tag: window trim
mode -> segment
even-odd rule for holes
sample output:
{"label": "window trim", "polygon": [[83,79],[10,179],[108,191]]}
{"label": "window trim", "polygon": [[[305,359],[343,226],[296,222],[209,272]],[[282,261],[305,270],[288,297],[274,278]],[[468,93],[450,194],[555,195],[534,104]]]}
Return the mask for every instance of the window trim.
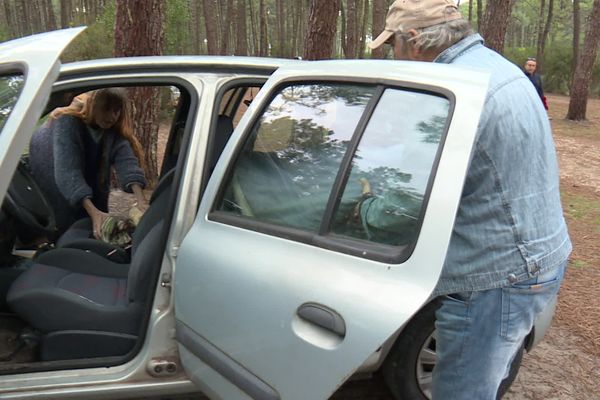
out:
{"label": "window trim", "polygon": [[[200,191],[200,199],[202,199],[212,173],[208,167],[210,162],[208,152],[212,152],[214,146],[215,140],[218,117],[220,114],[220,104],[226,92],[234,88],[247,87],[263,87],[268,78],[252,77],[245,77],[243,78],[234,78],[221,85],[215,95],[207,144],[205,161],[202,176]],[[236,148],[235,153],[236,159],[240,149]],[[229,176],[230,170],[229,165],[225,176]],[[218,197],[221,193],[221,189],[219,189]],[[239,102],[235,108],[239,107]],[[200,205],[199,201],[198,208]]]}
{"label": "window trim", "polygon": [[[453,119],[456,103],[454,92],[442,87],[403,81],[399,82],[386,79],[374,81],[366,81],[359,78],[350,79],[310,78],[294,78],[282,81],[272,89],[259,111],[254,114],[244,133],[243,138],[236,145],[235,151],[226,169],[207,216],[208,220],[268,235],[291,240],[329,250],[384,263],[395,264],[402,264],[410,258],[420,239],[420,234],[432,189],[446,141],[450,125]],[[312,232],[258,220],[218,210],[218,206],[223,198],[226,187],[240,153],[267,108],[281,91],[290,86],[297,85],[312,85],[315,84],[338,84],[371,86],[375,88],[375,93],[368,103],[357,125],[336,176],[318,232]],[[350,173],[351,162],[366,128],[381,97],[387,89],[416,92],[443,98],[448,101],[448,113],[437,151],[432,164],[415,232],[416,239],[409,244],[394,246],[332,233],[330,229],[346,183]]]}

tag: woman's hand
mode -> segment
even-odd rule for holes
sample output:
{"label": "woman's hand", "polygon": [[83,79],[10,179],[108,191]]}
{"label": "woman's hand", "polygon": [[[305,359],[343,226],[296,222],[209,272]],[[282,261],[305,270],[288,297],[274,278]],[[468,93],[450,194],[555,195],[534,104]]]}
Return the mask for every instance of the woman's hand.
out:
{"label": "woman's hand", "polygon": [[92,221],[93,233],[94,238],[101,239],[101,229],[104,222],[107,217],[110,215],[101,211],[97,209],[89,198],[83,199],[83,206],[86,211],[90,217]]}
{"label": "woman's hand", "polygon": [[146,211],[149,207],[148,202],[144,195],[143,190],[139,184],[133,184],[131,188],[136,198],[137,204],[135,205],[142,213]]}

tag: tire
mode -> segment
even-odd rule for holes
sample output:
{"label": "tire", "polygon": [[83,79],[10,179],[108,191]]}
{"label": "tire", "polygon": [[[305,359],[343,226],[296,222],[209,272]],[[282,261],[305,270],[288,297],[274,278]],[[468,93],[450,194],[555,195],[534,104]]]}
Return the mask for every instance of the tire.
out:
{"label": "tire", "polygon": [[[431,399],[431,392],[432,372],[436,362],[435,357],[436,346],[435,339],[435,312],[441,303],[437,298],[421,309],[405,327],[393,346],[384,363],[381,370],[384,380],[394,398],[398,400],[426,400]],[[525,346],[521,346],[512,363],[509,374],[502,382],[499,388],[497,398],[500,399],[510,387],[518,373]]]}

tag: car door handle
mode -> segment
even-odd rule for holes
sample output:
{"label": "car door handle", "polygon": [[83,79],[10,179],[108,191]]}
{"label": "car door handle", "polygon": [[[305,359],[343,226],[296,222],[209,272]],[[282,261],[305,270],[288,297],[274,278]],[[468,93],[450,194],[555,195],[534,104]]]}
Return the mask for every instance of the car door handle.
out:
{"label": "car door handle", "polygon": [[346,328],[344,320],[337,312],[323,305],[310,302],[309,303],[305,303],[300,306],[297,311],[298,316],[305,320],[334,333],[344,338],[346,332]]}

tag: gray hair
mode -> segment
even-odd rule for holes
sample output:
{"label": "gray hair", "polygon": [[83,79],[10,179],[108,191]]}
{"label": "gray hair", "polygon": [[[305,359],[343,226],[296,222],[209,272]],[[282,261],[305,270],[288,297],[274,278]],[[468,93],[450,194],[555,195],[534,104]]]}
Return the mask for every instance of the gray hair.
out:
{"label": "gray hair", "polygon": [[419,33],[413,37],[408,33],[397,33],[395,38],[400,39],[406,42],[418,43],[420,51],[431,51],[435,50],[442,51],[450,47],[464,38],[474,33],[473,29],[468,21],[464,19],[459,19],[415,30]]}

